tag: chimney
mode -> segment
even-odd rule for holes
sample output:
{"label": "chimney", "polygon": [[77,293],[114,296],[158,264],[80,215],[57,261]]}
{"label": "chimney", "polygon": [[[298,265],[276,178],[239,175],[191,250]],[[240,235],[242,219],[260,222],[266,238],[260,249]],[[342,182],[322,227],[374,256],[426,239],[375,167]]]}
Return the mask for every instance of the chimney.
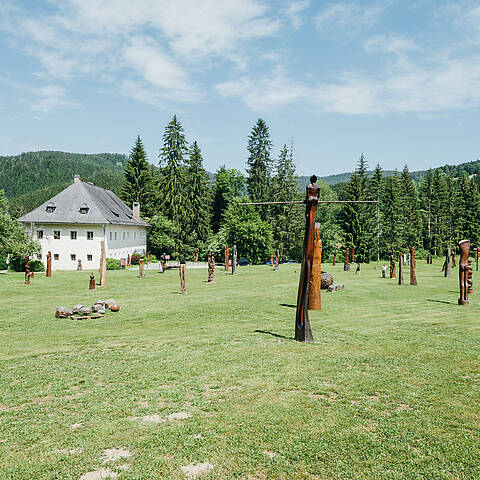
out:
{"label": "chimney", "polygon": [[80,175],[76,174],[74,177],[74,183],[79,182],[80,180]]}
{"label": "chimney", "polygon": [[138,221],[140,221],[140,203],[138,202],[133,202],[133,218]]}

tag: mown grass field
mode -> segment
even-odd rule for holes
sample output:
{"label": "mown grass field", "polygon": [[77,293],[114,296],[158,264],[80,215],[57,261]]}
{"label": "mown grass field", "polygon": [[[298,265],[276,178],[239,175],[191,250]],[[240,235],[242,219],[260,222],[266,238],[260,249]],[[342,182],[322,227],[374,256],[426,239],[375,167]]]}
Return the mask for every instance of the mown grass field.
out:
{"label": "mown grass field", "polygon": [[[360,277],[328,264],[324,266],[346,290],[322,295],[323,311],[310,313],[316,344],[306,345],[292,341],[299,265],[282,265],[277,273],[266,266],[240,268],[235,278],[217,269],[216,284],[206,284],[207,270],[187,269],[187,295],[179,295],[178,270],[160,274],[150,270],[143,280],[133,271],[108,272],[108,287],[88,291],[89,271],[53,274],[50,280],[38,273],[30,286],[24,285],[22,274],[0,275],[0,479],[79,479],[88,472],[118,474],[118,479],[187,479],[181,466],[208,462],[214,468],[196,478],[295,479],[425,479],[480,479],[480,290],[472,295],[470,307],[458,307],[458,270],[445,280],[439,266],[418,261],[418,286],[405,285],[399,287],[394,280],[380,278],[380,264],[363,265]],[[77,321],[54,318],[55,307],[93,302],[113,296],[122,307],[119,313],[108,312],[103,320]],[[192,417],[155,423],[131,419],[153,414],[161,418],[184,411]],[[105,462],[104,450],[121,447],[132,456]],[[474,271],[474,287],[479,284],[480,276]]]}

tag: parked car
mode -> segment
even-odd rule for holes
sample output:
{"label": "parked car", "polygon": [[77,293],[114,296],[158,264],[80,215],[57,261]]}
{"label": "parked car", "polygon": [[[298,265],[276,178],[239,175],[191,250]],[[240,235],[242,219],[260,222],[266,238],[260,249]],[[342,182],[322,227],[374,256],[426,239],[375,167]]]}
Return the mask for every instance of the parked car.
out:
{"label": "parked car", "polygon": [[290,260],[286,260],[281,263],[288,264],[299,263],[295,260],[289,259]]}
{"label": "parked car", "polygon": [[[270,265],[270,259],[266,259],[268,260],[265,262],[265,265]],[[273,265],[275,265],[276,261],[276,259],[273,260]]]}
{"label": "parked car", "polygon": [[248,259],[242,258],[240,259],[239,259],[237,263],[238,263],[239,266],[246,266],[250,265],[250,263]]}

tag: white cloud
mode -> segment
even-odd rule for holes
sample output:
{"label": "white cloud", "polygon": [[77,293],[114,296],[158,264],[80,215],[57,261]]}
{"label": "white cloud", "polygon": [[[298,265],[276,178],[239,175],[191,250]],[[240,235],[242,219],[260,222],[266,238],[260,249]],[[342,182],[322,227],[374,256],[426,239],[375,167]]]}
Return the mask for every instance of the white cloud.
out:
{"label": "white cloud", "polygon": [[377,22],[382,12],[385,9],[387,1],[380,4],[374,4],[366,5],[363,3],[339,2],[331,5],[320,12],[314,18],[314,22],[316,26],[317,30],[343,30],[356,30],[371,26]]}
{"label": "white cloud", "polygon": [[389,35],[381,34],[370,38],[363,43],[364,51],[376,53],[378,52],[400,54],[409,51],[422,50],[413,39],[405,35],[395,35],[391,34]]}
{"label": "white cloud", "polygon": [[296,0],[290,2],[286,10],[286,16],[290,21],[294,29],[297,30],[302,26],[304,22],[304,17],[303,19],[302,13],[309,8],[310,4],[310,0]]}

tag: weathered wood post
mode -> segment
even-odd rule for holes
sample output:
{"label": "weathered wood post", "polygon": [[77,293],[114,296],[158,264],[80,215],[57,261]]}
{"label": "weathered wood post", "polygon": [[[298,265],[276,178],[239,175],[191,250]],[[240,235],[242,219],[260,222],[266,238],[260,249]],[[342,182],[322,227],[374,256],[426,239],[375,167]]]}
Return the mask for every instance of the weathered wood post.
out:
{"label": "weathered wood post", "polygon": [[455,268],[456,266],[456,248],[454,247],[452,254],[452,268]]}
{"label": "weathered wood post", "polygon": [[403,285],[404,284],[403,277],[403,257],[402,253],[399,253],[398,270],[398,283],[399,285]]}
{"label": "weathered wood post", "polygon": [[279,249],[277,249],[276,252],[275,270],[276,271],[277,271],[279,267],[280,257]]}
{"label": "weathered wood post", "polygon": [[180,279],[181,293],[184,294],[186,293],[186,263],[184,259],[180,259],[179,271]]}
{"label": "weathered wood post", "polygon": [[24,283],[26,284],[30,284],[31,283],[30,279],[31,279],[30,267],[29,262],[29,257],[27,254],[26,258],[25,271]]}
{"label": "weathered wood post", "polygon": [[335,252],[334,251],[333,260],[333,266],[336,266],[337,253]]}
{"label": "weathered wood post", "polygon": [[316,222],[314,228],[314,252],[312,270],[309,291],[309,310],[321,310],[321,266],[322,244],[320,237],[320,223]]}
{"label": "weathered wood post", "polygon": [[444,277],[450,277],[451,275],[450,261],[451,257],[451,247],[448,247],[446,251],[446,255],[444,265]]}
{"label": "weathered wood post", "polygon": [[131,265],[131,258],[129,253],[127,256],[127,267],[130,267]]}
{"label": "weathered wood post", "polygon": [[198,248],[195,248],[194,251],[194,263],[197,263],[198,262],[199,252]]}
{"label": "weathered wood post", "polygon": [[310,343],[314,341],[310,325],[308,313],[309,297],[309,291],[314,253],[314,229],[320,189],[315,183],[317,178],[314,174],[310,178],[310,183],[306,188],[306,197],[305,201],[306,205],[306,222],[303,248],[302,263],[298,290],[295,329],[295,340]]}
{"label": "weathered wood post", "polygon": [[390,278],[391,278],[395,279],[396,277],[395,258],[394,255],[394,250],[392,246],[392,251],[390,263]]}
{"label": "weathered wood post", "polygon": [[92,272],[91,276],[90,274],[89,286],[89,290],[91,290],[95,289],[95,277]]}
{"label": "weathered wood post", "polygon": [[51,255],[52,257],[51,251],[48,251],[47,256],[46,276],[47,277],[51,277]]}
{"label": "weathered wood post", "polygon": [[459,242],[460,257],[459,264],[459,277],[460,297],[458,300],[458,305],[469,305],[468,294],[468,286],[469,272],[471,268],[468,263],[469,252],[470,248],[470,240],[463,240]]}
{"label": "weathered wood post", "polygon": [[225,246],[225,252],[224,256],[225,262],[225,271],[228,271],[229,269],[229,247],[227,246]]}
{"label": "weathered wood post", "polygon": [[210,253],[208,257],[208,283],[214,283],[215,281],[215,261],[214,254]]}
{"label": "weathered wood post", "polygon": [[77,271],[81,271],[83,270],[82,263],[81,259],[78,259],[77,267]]}
{"label": "weathered wood post", "polygon": [[271,253],[270,258],[270,264],[273,268],[274,267],[273,258],[273,253]]}
{"label": "weathered wood post", "polygon": [[350,251],[348,247],[347,246],[346,251],[344,267],[344,271],[350,271],[349,254]]}
{"label": "weathered wood post", "polygon": [[162,272],[163,274],[166,270],[166,259],[165,254],[162,254],[160,258],[161,268],[162,268]]}
{"label": "weathered wood post", "polygon": [[417,285],[416,272],[415,273],[416,265],[416,252],[414,247],[410,247],[410,285]]}
{"label": "weathered wood post", "polygon": [[145,260],[143,255],[139,261],[139,278],[145,278]]}
{"label": "weathered wood post", "polygon": [[107,285],[106,272],[106,259],[105,242],[103,239],[101,242],[101,247],[100,268],[100,286],[105,286]]}
{"label": "weathered wood post", "polygon": [[236,245],[233,245],[232,264],[232,275],[235,275],[237,272],[237,249]]}

